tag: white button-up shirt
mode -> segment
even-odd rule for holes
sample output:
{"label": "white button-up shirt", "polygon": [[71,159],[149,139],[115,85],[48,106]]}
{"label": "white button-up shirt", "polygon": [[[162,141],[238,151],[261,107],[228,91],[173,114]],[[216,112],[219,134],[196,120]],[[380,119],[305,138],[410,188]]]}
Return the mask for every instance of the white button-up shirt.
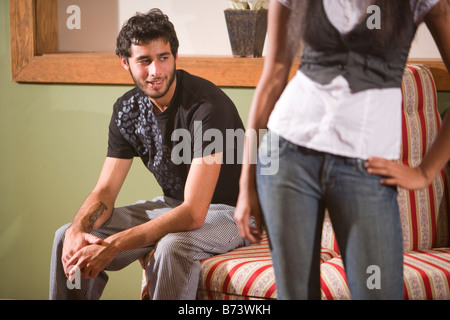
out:
{"label": "white button-up shirt", "polygon": [[[322,85],[315,82],[299,71],[294,78],[290,81],[276,105],[269,119],[268,128],[288,140],[298,145],[319,151],[353,158],[366,159],[371,156],[375,156],[395,160],[400,157],[401,133],[401,92],[400,88],[371,89],[356,93],[352,92],[346,79],[342,76],[335,77],[330,84]],[[326,13],[330,21],[341,34],[345,34],[349,32],[367,16],[367,8],[375,1],[367,0],[323,0]],[[410,0],[415,22],[420,24],[426,14],[440,0]],[[289,8],[291,1],[306,1],[304,0],[277,0]]]}

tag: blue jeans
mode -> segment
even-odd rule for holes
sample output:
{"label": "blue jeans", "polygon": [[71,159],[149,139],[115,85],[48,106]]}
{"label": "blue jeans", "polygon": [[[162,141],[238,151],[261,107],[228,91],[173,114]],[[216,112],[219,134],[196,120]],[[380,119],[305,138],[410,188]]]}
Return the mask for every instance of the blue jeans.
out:
{"label": "blue jeans", "polygon": [[[267,142],[267,135],[260,144],[257,181],[258,193],[269,237],[279,299],[320,299],[320,261],[321,235],[325,209],[328,209],[343,260],[350,292],[353,299],[403,299],[403,249],[401,223],[398,208],[396,187],[381,186],[379,176],[368,175],[363,160],[337,156],[300,147],[279,137],[279,148]],[[270,165],[278,168],[277,174],[261,174],[262,169]],[[275,166],[273,161],[280,161]]]}

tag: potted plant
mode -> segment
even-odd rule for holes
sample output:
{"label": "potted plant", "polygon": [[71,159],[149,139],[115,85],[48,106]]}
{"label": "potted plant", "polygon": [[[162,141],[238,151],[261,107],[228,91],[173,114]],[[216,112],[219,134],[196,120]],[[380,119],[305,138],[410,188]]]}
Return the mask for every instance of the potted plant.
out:
{"label": "potted plant", "polygon": [[267,12],[269,0],[228,0],[229,8],[225,10],[225,17],[233,56],[238,57],[261,57],[264,45],[267,29]]}

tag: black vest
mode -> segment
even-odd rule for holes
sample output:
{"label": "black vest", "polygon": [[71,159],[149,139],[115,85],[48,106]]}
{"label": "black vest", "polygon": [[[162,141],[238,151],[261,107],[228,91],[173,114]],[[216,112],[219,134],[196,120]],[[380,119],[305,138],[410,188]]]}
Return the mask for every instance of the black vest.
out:
{"label": "black vest", "polygon": [[412,18],[410,24],[405,26],[406,30],[404,39],[399,43],[393,43],[383,46],[377,45],[377,39],[375,33],[383,30],[372,30],[368,28],[366,19],[358,25],[349,33],[343,36],[339,32],[332,24],[328,18],[322,0],[313,0],[317,18],[315,22],[321,28],[315,28],[313,37],[305,35],[304,52],[301,62],[300,70],[311,79],[321,84],[328,84],[337,76],[342,75],[348,82],[353,92],[357,92],[369,89],[380,88],[392,88],[401,86],[402,78],[410,49],[417,27]]}

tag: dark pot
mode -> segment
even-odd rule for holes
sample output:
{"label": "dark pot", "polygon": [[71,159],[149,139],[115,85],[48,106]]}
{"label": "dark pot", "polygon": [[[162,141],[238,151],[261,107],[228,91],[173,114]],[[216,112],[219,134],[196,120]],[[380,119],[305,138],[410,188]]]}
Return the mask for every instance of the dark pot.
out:
{"label": "dark pot", "polygon": [[261,57],[265,41],[267,29],[267,10],[224,10],[233,56],[238,57]]}

